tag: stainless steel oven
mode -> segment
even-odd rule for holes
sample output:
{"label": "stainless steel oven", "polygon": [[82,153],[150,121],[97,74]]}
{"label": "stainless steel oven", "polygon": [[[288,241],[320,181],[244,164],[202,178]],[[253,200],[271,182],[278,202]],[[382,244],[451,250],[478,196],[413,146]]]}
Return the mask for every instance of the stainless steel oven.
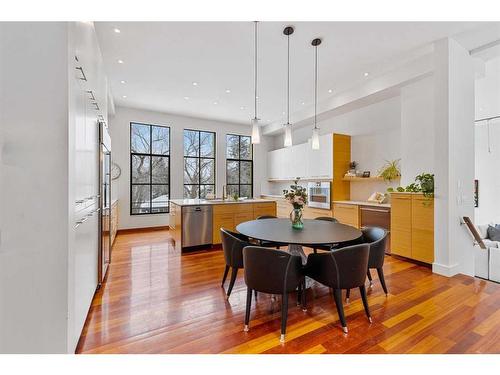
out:
{"label": "stainless steel oven", "polygon": [[308,182],[308,206],[313,207],[325,209],[331,209],[331,185],[330,181],[323,181],[321,182]]}

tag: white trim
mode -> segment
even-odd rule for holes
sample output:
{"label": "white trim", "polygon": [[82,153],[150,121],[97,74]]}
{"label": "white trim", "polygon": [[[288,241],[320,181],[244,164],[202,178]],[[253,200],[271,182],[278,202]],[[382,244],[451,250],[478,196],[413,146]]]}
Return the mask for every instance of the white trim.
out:
{"label": "white trim", "polygon": [[451,277],[459,273],[459,266],[461,266],[457,263],[452,265],[445,265],[434,262],[432,265],[432,272],[443,276],[450,277]]}

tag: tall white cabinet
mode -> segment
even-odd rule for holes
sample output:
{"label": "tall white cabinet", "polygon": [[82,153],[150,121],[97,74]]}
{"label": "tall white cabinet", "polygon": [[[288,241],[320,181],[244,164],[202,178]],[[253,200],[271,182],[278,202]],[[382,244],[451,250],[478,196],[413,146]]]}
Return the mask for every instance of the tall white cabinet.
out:
{"label": "tall white cabinet", "polygon": [[98,229],[98,146],[97,119],[107,119],[107,86],[93,24],[86,22],[70,22],[16,23],[0,23],[0,86],[4,95],[0,95],[0,122],[9,126],[0,126],[0,275],[0,353],[74,353],[97,283]]}
{"label": "tall white cabinet", "polygon": [[290,147],[269,151],[267,157],[268,180],[292,180],[298,177],[302,179],[333,179],[333,139],[332,134],[320,136],[320,150],[312,150],[310,141]]}

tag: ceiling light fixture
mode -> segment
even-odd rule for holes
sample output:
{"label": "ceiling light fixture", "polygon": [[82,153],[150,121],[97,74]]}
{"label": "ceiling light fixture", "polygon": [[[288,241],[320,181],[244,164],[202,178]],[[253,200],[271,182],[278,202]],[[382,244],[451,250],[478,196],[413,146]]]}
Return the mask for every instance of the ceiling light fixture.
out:
{"label": "ceiling light fixture", "polygon": [[258,52],[258,21],[254,21],[254,116],[251,122],[252,127],[251,140],[252,144],[260,144],[260,131],[259,120],[257,116],[257,101],[258,97],[257,94],[258,72],[258,60],[257,56]]}
{"label": "ceiling light fixture", "polygon": [[123,95],[122,98],[127,98],[127,96],[125,95]]}
{"label": "ceiling light fixture", "polygon": [[311,44],[314,48],[314,107],[314,127],[312,133],[312,137],[311,146],[313,150],[319,150],[320,146],[319,141],[319,129],[317,125],[317,104],[318,82],[318,52],[317,47],[321,44],[322,40],[320,38],[316,38],[312,40]]}
{"label": "ceiling light fixture", "polygon": [[226,89],[225,91],[226,93],[230,93],[232,91],[230,89]]}
{"label": "ceiling light fixture", "polygon": [[189,100],[189,97],[188,96],[184,96],[185,101],[186,100]]}
{"label": "ceiling light fixture", "polygon": [[125,84],[127,82],[125,80],[121,80],[120,82],[121,84]]}
{"label": "ceiling light fixture", "polygon": [[219,103],[216,101],[212,103],[215,105],[217,105]]}
{"label": "ceiling light fixture", "polygon": [[290,122],[290,36],[294,31],[294,27],[288,26],[283,30],[283,34],[287,36],[287,121],[285,125],[284,147],[291,147],[293,143],[292,138],[292,125]]}
{"label": "ceiling light fixture", "polygon": [[194,86],[198,86],[198,82],[192,82],[193,87]]}
{"label": "ceiling light fixture", "polygon": [[119,59],[116,61],[120,64],[123,64],[125,62],[123,60]]}
{"label": "ceiling light fixture", "polygon": [[242,106],[241,105],[240,110],[244,110],[245,108],[246,107]]}
{"label": "ceiling light fixture", "polygon": [[368,71],[367,73],[366,71],[364,74],[365,77],[368,77],[369,75]]}
{"label": "ceiling light fixture", "polygon": [[329,88],[328,93],[332,93],[333,91],[334,90],[330,89]]}
{"label": "ceiling light fixture", "polygon": [[114,28],[114,32],[116,33],[120,33],[122,31],[120,29],[116,28]]}

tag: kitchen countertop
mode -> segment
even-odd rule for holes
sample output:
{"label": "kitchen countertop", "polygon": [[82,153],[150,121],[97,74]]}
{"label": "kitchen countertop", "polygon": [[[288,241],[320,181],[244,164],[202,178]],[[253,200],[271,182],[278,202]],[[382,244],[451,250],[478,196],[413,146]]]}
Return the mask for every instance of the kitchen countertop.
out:
{"label": "kitchen countertop", "polygon": [[264,203],[273,202],[273,200],[256,198],[248,199],[239,201],[229,200],[215,200],[193,199],[171,199],[170,202],[171,203],[182,207],[185,206],[213,205],[234,204]]}
{"label": "kitchen countertop", "polygon": [[347,204],[358,205],[368,206],[381,207],[390,208],[392,204],[388,203],[383,203],[381,204],[373,202],[364,201],[344,200],[340,200],[338,201],[334,201],[333,203]]}

